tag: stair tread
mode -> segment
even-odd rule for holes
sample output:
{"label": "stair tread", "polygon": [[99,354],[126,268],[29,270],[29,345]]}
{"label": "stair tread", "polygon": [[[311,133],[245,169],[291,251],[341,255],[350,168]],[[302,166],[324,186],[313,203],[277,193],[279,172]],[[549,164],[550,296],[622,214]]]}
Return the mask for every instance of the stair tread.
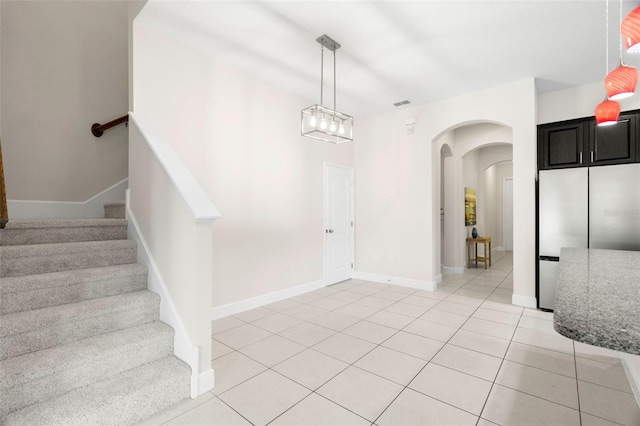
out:
{"label": "stair tread", "polygon": [[146,266],[136,263],[126,264],[102,267],[81,269],[29,275],[2,278],[0,282],[0,294],[7,294],[20,292],[37,290],[46,288],[66,286],[105,280],[110,277],[120,277],[134,275],[141,275],[145,274],[147,270]]}
{"label": "stair tread", "polygon": [[76,253],[85,253],[91,251],[101,252],[111,250],[117,251],[126,248],[135,247],[136,243],[131,240],[108,240],[104,241],[91,241],[27,245],[5,246],[0,247],[0,255],[4,258],[16,258],[28,256],[43,256]]}
{"label": "stair tread", "polygon": [[127,219],[119,219],[105,218],[103,219],[33,219],[11,220],[5,225],[5,230],[22,229],[55,228],[86,227],[127,226]]}
{"label": "stair tread", "polygon": [[0,389],[7,389],[34,380],[59,373],[63,371],[78,368],[89,362],[99,362],[104,359],[106,363],[117,354],[129,351],[134,351],[141,345],[148,345],[159,340],[161,336],[172,338],[174,329],[157,320],[152,322],[95,336],[63,345],[53,347],[6,359],[0,362]]}
{"label": "stair tread", "polygon": [[99,424],[104,426],[115,425],[129,425],[137,422],[188,397],[190,390],[189,380],[191,371],[188,366],[173,356],[146,364],[103,381],[92,384],[44,402],[27,407],[10,414],[6,420],[6,425],[41,425],[62,424],[70,426],[75,425]]}
{"label": "stair tread", "polygon": [[143,304],[159,302],[159,296],[149,290],[144,290],[129,293],[67,304],[2,315],[0,323],[0,337],[26,332],[37,329],[50,328],[62,324],[102,315],[107,313],[111,314],[117,311],[123,311]]}

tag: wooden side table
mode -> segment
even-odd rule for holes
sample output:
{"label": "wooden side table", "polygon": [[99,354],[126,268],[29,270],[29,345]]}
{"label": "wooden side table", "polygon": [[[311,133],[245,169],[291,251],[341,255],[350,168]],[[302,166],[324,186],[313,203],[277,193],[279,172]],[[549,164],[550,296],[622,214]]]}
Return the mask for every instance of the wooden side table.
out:
{"label": "wooden side table", "polygon": [[[468,258],[467,266],[470,267],[471,262],[475,262],[476,268],[478,262],[484,262],[485,269],[487,269],[487,266],[491,266],[491,237],[479,237],[475,238],[466,238],[467,248],[467,252]],[[478,256],[478,243],[484,244],[484,256]],[[475,256],[473,259],[471,256],[471,246],[475,244]]]}

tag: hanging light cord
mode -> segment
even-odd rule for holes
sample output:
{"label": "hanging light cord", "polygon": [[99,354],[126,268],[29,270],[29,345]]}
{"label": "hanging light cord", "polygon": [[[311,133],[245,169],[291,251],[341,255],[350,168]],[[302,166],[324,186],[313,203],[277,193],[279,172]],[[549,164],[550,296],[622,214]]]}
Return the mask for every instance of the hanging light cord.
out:
{"label": "hanging light cord", "polygon": [[609,34],[609,0],[606,0],[606,39],[605,37],[606,43],[606,63],[605,76],[608,74],[609,70],[608,64],[609,54],[608,38]]}
{"label": "hanging light cord", "polygon": [[321,80],[320,101],[320,105],[323,106],[323,68],[324,70],[323,61],[323,57],[324,47],[321,46]]}
{"label": "hanging light cord", "polygon": [[[621,28],[622,20],[622,0],[620,0],[619,5],[619,22]],[[619,48],[620,62],[622,65],[622,37],[619,37]]]}
{"label": "hanging light cord", "polygon": [[336,53],[334,48],[333,52],[333,56],[334,74],[334,91],[333,95],[334,105],[333,111],[337,111],[336,106]]}

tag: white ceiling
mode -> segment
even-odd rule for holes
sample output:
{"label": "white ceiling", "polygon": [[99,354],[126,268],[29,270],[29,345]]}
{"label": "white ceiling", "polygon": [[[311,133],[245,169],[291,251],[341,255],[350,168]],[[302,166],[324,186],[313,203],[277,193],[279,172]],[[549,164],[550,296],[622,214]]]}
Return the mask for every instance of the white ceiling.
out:
{"label": "white ceiling", "polygon": [[[314,103],[319,103],[320,77],[320,45],[315,41],[318,36],[327,34],[343,46],[337,51],[337,109],[358,118],[394,110],[393,102],[408,99],[415,105],[530,77],[536,77],[537,91],[541,93],[603,80],[605,75],[606,39],[606,5],[604,0],[504,1],[239,1],[230,1],[150,1],[139,16],[141,22],[159,22],[177,37],[208,51],[224,61]],[[609,5],[609,69],[615,68],[619,55],[620,2],[612,0]],[[332,65],[330,52],[325,51],[325,105],[332,106]],[[625,54],[625,63],[640,66],[640,57]],[[632,2],[622,2],[623,16],[638,4]]]}

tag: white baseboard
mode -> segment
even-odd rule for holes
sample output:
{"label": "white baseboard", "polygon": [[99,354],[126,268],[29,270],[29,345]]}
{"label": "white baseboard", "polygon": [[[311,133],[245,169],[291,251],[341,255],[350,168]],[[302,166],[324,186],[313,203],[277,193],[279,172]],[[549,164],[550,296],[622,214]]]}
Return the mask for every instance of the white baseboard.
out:
{"label": "white baseboard", "polygon": [[192,399],[213,388],[213,370],[211,370],[211,379],[208,371],[198,376],[199,366],[199,350],[191,342],[173,301],[168,291],[159,269],[141,232],[137,221],[130,208],[128,189],[126,195],[126,216],[129,224],[128,229],[128,238],[136,242],[137,246],[137,262],[146,266],[148,270],[147,277],[147,288],[160,296],[159,319],[174,328],[174,355],[189,365],[192,371],[191,381]]}
{"label": "white baseboard", "polygon": [[196,399],[196,397],[205,393],[213,389],[215,384],[215,377],[213,368],[201,373],[198,377],[198,389],[195,396],[193,391],[192,393],[192,398]]}
{"label": "white baseboard", "polygon": [[355,271],[353,272],[353,278],[382,283],[395,285],[418,289],[429,291],[433,291],[437,289],[437,281],[432,282],[428,281],[417,280],[399,277],[387,276],[377,274]]}
{"label": "white baseboard", "polygon": [[309,292],[326,286],[324,279],[321,279],[281,290],[254,297],[240,301],[212,308],[211,311],[211,320],[215,320],[235,314],[260,307],[266,305],[282,300]]}
{"label": "white baseboard", "polygon": [[512,304],[515,305],[530,308],[536,309],[537,307],[537,300],[535,297],[531,297],[512,294]]}
{"label": "white baseboard", "polygon": [[125,194],[129,184],[127,178],[96,195],[84,202],[85,206],[85,218],[104,218],[104,204],[109,202],[124,201],[125,199]]}
{"label": "white baseboard", "polygon": [[449,275],[460,274],[464,274],[465,267],[451,267],[443,266],[442,269],[443,274]]}
{"label": "white baseboard", "polygon": [[640,355],[627,354],[625,353],[621,359],[626,375],[628,379],[637,403],[640,405]]}
{"label": "white baseboard", "polygon": [[104,218],[104,209],[103,204],[109,202],[125,200],[125,192],[128,187],[128,179],[124,179],[87,200],[83,202],[45,201],[21,200],[7,200],[8,215],[10,219],[71,219]]}
{"label": "white baseboard", "polygon": [[493,248],[492,251],[497,252],[503,252],[505,251],[504,247],[500,246]]}

